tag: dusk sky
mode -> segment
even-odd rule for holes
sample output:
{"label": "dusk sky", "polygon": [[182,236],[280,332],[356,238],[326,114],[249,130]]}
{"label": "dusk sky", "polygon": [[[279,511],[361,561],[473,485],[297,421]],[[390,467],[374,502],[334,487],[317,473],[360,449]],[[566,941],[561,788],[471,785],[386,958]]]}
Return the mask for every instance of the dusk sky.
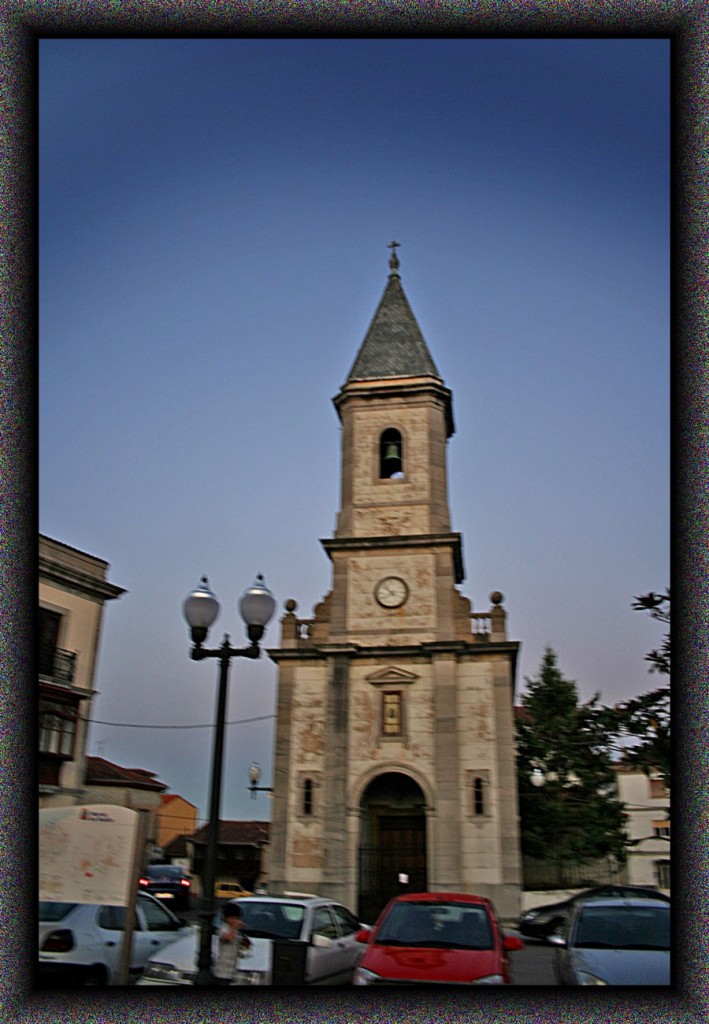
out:
{"label": "dusk sky", "polygon": [[[264,646],[278,647],[283,601],[294,597],[304,618],[331,588],[330,563],[318,540],[332,536],[339,504],[339,423],[331,399],[343,384],[387,282],[387,243],[397,238],[403,288],[453,400],[456,432],[447,445],[452,528],[462,533],[466,578],[460,589],[479,611],[488,609],[491,590],[504,592],[510,638],[522,642],[516,700],[550,644],[585,701],[597,691],[608,704],[656,687],[643,656],[661,641],[662,627],[631,608],[633,596],[669,586],[669,41],[660,39],[281,39],[44,39],[40,45],[40,531],[110,562],[109,579],[128,593],[106,605],[88,750],[124,766],[148,769],[206,817],[218,665],[192,662],[181,603],[205,573],[223,608],[209,642],[246,643],[237,600],[260,571],[279,604]],[[232,661],[222,818],[270,818],[270,798],[248,794],[248,765],[259,761],[265,785],[271,785],[277,667],[267,658]]]}

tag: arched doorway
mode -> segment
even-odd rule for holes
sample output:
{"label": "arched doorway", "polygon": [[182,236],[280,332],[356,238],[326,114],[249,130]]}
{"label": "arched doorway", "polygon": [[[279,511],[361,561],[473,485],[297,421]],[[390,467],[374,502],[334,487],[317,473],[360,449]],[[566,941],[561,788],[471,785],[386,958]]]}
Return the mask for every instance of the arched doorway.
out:
{"label": "arched doorway", "polygon": [[[361,921],[373,924],[382,908],[390,898],[402,892],[426,891],[427,886],[425,797],[419,785],[409,776],[399,772],[386,772],[373,779],[363,792],[360,803],[359,894],[358,913]],[[400,875],[408,876],[408,882],[400,882]]]}

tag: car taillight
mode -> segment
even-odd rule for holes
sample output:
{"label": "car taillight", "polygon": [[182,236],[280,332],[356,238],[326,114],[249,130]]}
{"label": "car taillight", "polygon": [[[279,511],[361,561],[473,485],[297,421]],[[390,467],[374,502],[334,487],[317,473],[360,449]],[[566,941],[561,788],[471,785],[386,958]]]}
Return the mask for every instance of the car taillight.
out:
{"label": "car taillight", "polygon": [[180,879],[180,884],[184,886],[189,886],[191,882],[187,879],[182,878],[184,879]]}
{"label": "car taillight", "polygon": [[139,885],[146,886],[149,884],[149,880],[146,878],[140,878],[139,881]]}
{"label": "car taillight", "polygon": [[41,947],[42,951],[53,952],[68,952],[74,947],[74,940],[72,931],[68,929],[60,929],[51,932],[47,935]]}

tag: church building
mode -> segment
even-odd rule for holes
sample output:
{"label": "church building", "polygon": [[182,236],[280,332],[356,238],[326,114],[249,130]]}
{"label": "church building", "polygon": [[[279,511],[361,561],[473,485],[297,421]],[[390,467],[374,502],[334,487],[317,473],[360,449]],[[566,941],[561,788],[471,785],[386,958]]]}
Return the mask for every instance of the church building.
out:
{"label": "church building", "polygon": [[347,379],[333,401],[342,426],[341,497],[334,536],[321,541],[332,564],[332,587],[310,618],[298,618],[296,601],[286,601],[279,648],[268,652],[278,666],[278,696],[270,870],[271,888],[311,892],[337,899],[371,924],[389,897],[405,891],[468,892],[492,897],[502,918],[518,917],[521,881],[514,743],[513,703],[518,642],[508,640],[502,594],[493,591],[487,612],[473,612],[471,602],[458,589],[464,578],[461,534],[452,531],[447,492],[446,447],[454,431],[452,393],[444,384],[402,287],[394,242],[387,286]]}

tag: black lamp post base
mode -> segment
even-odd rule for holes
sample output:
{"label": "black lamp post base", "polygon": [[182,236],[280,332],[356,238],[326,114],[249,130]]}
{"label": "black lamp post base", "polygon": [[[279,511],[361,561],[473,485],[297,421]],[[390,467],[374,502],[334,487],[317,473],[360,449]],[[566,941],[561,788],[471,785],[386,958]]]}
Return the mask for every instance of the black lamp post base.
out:
{"label": "black lamp post base", "polygon": [[209,968],[205,969],[200,969],[198,972],[194,982],[194,987],[217,987],[219,983],[218,979],[214,976]]}

